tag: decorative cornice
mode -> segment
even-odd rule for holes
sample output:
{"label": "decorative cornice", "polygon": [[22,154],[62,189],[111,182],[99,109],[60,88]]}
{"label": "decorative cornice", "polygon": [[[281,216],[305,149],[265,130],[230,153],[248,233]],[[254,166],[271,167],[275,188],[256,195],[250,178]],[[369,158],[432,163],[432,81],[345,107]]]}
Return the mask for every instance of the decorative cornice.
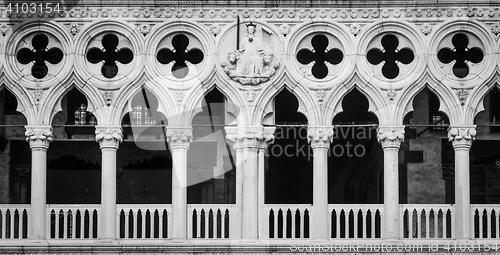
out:
{"label": "decorative cornice", "polygon": [[54,140],[53,139],[52,127],[50,126],[25,126],[26,130],[25,134],[26,138],[26,141],[29,142],[31,150],[37,149],[40,149],[47,150],[49,146],[49,143]]}
{"label": "decorative cornice", "polygon": [[176,149],[188,150],[193,137],[192,131],[192,127],[167,127],[166,134],[166,138],[169,146],[171,150],[178,150]]}
{"label": "decorative cornice", "polygon": [[120,127],[107,127],[103,126],[101,127],[96,127],[96,132],[95,130],[96,137],[96,141],[100,143],[99,144],[101,149],[107,148],[111,148],[118,149],[119,143],[123,141],[122,128]]}
{"label": "decorative cornice", "polygon": [[404,141],[405,127],[403,126],[380,126],[377,130],[377,139],[379,143],[381,143],[383,149],[388,148],[399,148],[402,141],[403,142]]}
{"label": "decorative cornice", "polygon": [[450,126],[448,129],[448,137],[449,141],[451,141],[454,148],[457,149],[470,149],[472,143],[476,136],[476,126]]}
{"label": "decorative cornice", "polygon": [[312,149],[319,148],[329,148],[331,143],[333,142],[333,138],[334,134],[333,126],[309,126],[308,128],[307,135],[308,143],[310,143],[312,148]]}
{"label": "decorative cornice", "polygon": [[265,149],[269,145],[274,143],[274,135],[275,127],[266,127],[257,126],[253,127],[226,127],[226,139],[232,144],[234,149],[242,149],[246,148],[255,149]]}

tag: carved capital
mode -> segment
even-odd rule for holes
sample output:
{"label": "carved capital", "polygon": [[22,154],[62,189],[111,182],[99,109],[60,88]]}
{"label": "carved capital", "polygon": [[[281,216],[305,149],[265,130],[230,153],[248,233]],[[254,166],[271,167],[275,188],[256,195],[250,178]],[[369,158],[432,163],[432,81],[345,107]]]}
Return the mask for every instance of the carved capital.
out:
{"label": "carved capital", "polygon": [[333,142],[334,131],[332,126],[309,126],[308,129],[307,137],[308,141],[311,145],[312,149],[319,148],[329,148],[331,143]]}
{"label": "carved capital", "polygon": [[226,127],[226,131],[227,133],[226,138],[232,145],[234,149],[242,149],[246,148],[251,149],[265,149],[269,145],[274,143],[274,135],[275,127],[265,127],[258,126],[254,127]]}
{"label": "carved capital", "polygon": [[192,128],[190,127],[167,127],[166,134],[166,138],[169,146],[171,150],[180,149],[188,150],[193,137],[192,132]]}
{"label": "carved capital", "polygon": [[100,143],[99,144],[101,149],[106,148],[113,148],[118,149],[119,143],[123,141],[122,128],[120,127],[106,127],[102,126],[100,127],[96,127],[95,136],[96,134],[96,141]]}
{"label": "carved capital", "polygon": [[404,126],[380,126],[377,131],[377,139],[379,143],[381,143],[383,149],[388,148],[399,148],[402,141],[403,143],[404,139],[404,135],[405,133]]}
{"label": "carved capital", "polygon": [[26,138],[26,141],[29,142],[31,150],[32,149],[44,149],[44,150],[48,149],[49,145],[49,144],[53,139],[52,127],[48,126],[25,126],[26,130],[25,134]]}
{"label": "carved capital", "polygon": [[474,126],[450,126],[448,129],[448,138],[450,142],[452,142],[453,147],[456,149],[462,148],[465,149],[470,149],[472,142],[475,138],[476,134],[476,127]]}

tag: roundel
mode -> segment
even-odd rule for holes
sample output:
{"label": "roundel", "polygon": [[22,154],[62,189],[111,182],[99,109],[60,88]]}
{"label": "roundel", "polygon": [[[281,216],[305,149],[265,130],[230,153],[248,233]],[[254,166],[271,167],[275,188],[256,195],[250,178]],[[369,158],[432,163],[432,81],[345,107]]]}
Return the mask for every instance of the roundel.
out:
{"label": "roundel", "polygon": [[142,74],[142,40],[136,32],[127,24],[115,21],[93,23],[87,30],[80,33],[76,41],[80,43],[77,45],[76,50],[78,56],[75,70],[85,82],[101,89],[116,89],[131,83]]}
{"label": "roundel", "polygon": [[287,35],[287,41],[288,61],[291,65],[287,65],[288,73],[296,80],[300,83],[306,80],[305,84],[315,87],[330,87],[340,83],[348,78],[354,71],[353,51],[354,37],[342,26],[335,23],[307,22],[294,30],[291,34]]}
{"label": "roundel", "polygon": [[6,42],[6,54],[5,54],[7,65],[5,66],[7,75],[16,80],[21,80],[20,84],[30,88],[40,88],[47,87],[58,84],[69,76],[72,69],[73,57],[71,53],[71,41],[66,33],[62,32],[60,28],[53,24],[49,23],[36,23],[38,25],[28,24],[21,30],[17,33],[14,33]]}
{"label": "roundel", "polygon": [[421,36],[412,25],[401,23],[386,22],[382,23],[377,23],[370,27],[365,29],[364,33],[359,35],[362,39],[359,45],[358,51],[360,54],[357,62],[359,75],[366,82],[371,83],[383,89],[398,89],[411,84],[418,80],[423,74],[425,70],[425,54]]}
{"label": "roundel", "polygon": [[166,22],[160,25],[156,25],[146,38],[146,45],[148,45],[146,51],[148,55],[146,69],[151,81],[156,83],[162,86],[166,86],[177,89],[181,87],[185,89],[201,83],[213,74],[213,52],[214,44],[212,35],[202,27],[196,24],[186,21],[181,22]]}
{"label": "roundel", "polygon": [[431,39],[431,54],[429,68],[432,75],[442,84],[455,88],[471,88],[482,83],[494,74],[496,63],[493,52],[495,52],[495,44],[489,35],[489,31],[481,25],[474,22],[455,21],[443,24],[438,31]]}

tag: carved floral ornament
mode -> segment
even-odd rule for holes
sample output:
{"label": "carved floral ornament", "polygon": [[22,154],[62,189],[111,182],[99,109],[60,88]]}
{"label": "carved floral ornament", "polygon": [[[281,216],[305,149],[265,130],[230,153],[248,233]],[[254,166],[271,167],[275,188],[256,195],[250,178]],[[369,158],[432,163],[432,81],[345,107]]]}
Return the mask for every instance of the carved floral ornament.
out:
{"label": "carved floral ornament", "polygon": [[204,18],[207,12],[209,18],[235,18],[239,15],[248,19],[266,17],[311,19],[316,18],[325,19],[330,18],[337,19],[360,18],[365,19],[382,18],[386,19],[391,18],[398,18],[402,16],[407,18],[416,17],[438,18],[443,16],[450,17],[481,17],[486,16],[495,18],[496,12],[494,7],[470,7],[464,8],[460,7],[442,8],[437,7],[421,8],[414,8],[410,7],[406,8],[344,8],[340,7],[332,8],[316,8],[318,9],[289,7],[272,9],[266,8],[245,9],[237,8],[218,8],[220,7],[208,8],[199,7],[189,8],[182,7],[174,8],[166,8],[162,6],[154,7],[116,7],[108,6],[106,7],[97,7],[81,8],[75,7],[68,11],[52,12],[38,12],[34,14],[30,12],[9,13],[3,12],[5,17],[15,20],[21,20],[28,17],[49,18],[53,18],[57,17],[64,18],[76,19],[88,17],[95,18],[109,18],[128,17],[149,19],[170,18],[192,18],[197,19]]}
{"label": "carved floral ornament", "polygon": [[448,131],[448,139],[456,145],[456,143],[465,143],[470,145],[475,138],[477,133],[475,127],[450,127]]}
{"label": "carved floral ornament", "polygon": [[25,131],[26,141],[30,143],[30,147],[33,148],[41,147],[42,148],[48,148],[49,143],[53,141],[53,138],[52,127],[31,127],[27,126]]}
{"label": "carved floral ornament", "polygon": [[250,22],[246,22],[239,25],[239,35],[237,27],[230,31],[221,42],[220,48],[221,65],[227,76],[232,80],[242,85],[258,85],[268,81],[274,76],[279,66],[281,59],[281,51],[277,37],[272,30],[262,25]]}
{"label": "carved floral ornament", "polygon": [[383,148],[388,147],[395,147],[399,148],[400,144],[400,143],[404,141],[404,135],[405,133],[404,126],[390,126],[388,127],[380,126],[377,131],[377,139],[380,144],[381,142],[381,144]]}
{"label": "carved floral ornament", "polygon": [[333,127],[314,127],[310,126],[312,127],[308,127],[307,136],[308,142],[312,144],[313,150],[315,146],[328,146],[328,148],[333,141],[334,133]]}
{"label": "carved floral ornament", "polygon": [[[246,131],[239,131],[236,133],[226,135],[226,139],[230,142],[233,143],[233,147],[236,149],[240,148],[253,147],[255,148],[273,144],[275,136],[270,132],[260,130],[256,132]],[[274,132],[274,129],[271,131]]]}
{"label": "carved floral ornament", "polygon": [[103,127],[101,128],[96,128],[95,134],[96,136],[96,141],[100,143],[101,148],[108,147],[117,148],[119,143],[123,141],[123,136],[121,127],[115,128],[107,127]]}
{"label": "carved floral ornament", "polygon": [[166,138],[169,146],[172,149],[188,149],[190,144],[193,140],[192,141],[193,136],[191,128],[167,128],[166,134]]}

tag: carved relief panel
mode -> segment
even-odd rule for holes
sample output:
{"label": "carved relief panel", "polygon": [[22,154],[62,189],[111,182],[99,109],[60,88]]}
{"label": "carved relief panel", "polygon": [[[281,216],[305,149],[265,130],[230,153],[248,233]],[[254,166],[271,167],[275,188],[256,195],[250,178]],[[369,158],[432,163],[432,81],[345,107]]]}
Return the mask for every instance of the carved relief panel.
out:
{"label": "carved relief panel", "polygon": [[241,85],[259,86],[271,80],[277,73],[282,65],[282,44],[283,40],[280,34],[275,31],[265,23],[244,21],[239,24],[233,24],[225,31],[218,42],[218,55],[220,66],[227,78]]}

